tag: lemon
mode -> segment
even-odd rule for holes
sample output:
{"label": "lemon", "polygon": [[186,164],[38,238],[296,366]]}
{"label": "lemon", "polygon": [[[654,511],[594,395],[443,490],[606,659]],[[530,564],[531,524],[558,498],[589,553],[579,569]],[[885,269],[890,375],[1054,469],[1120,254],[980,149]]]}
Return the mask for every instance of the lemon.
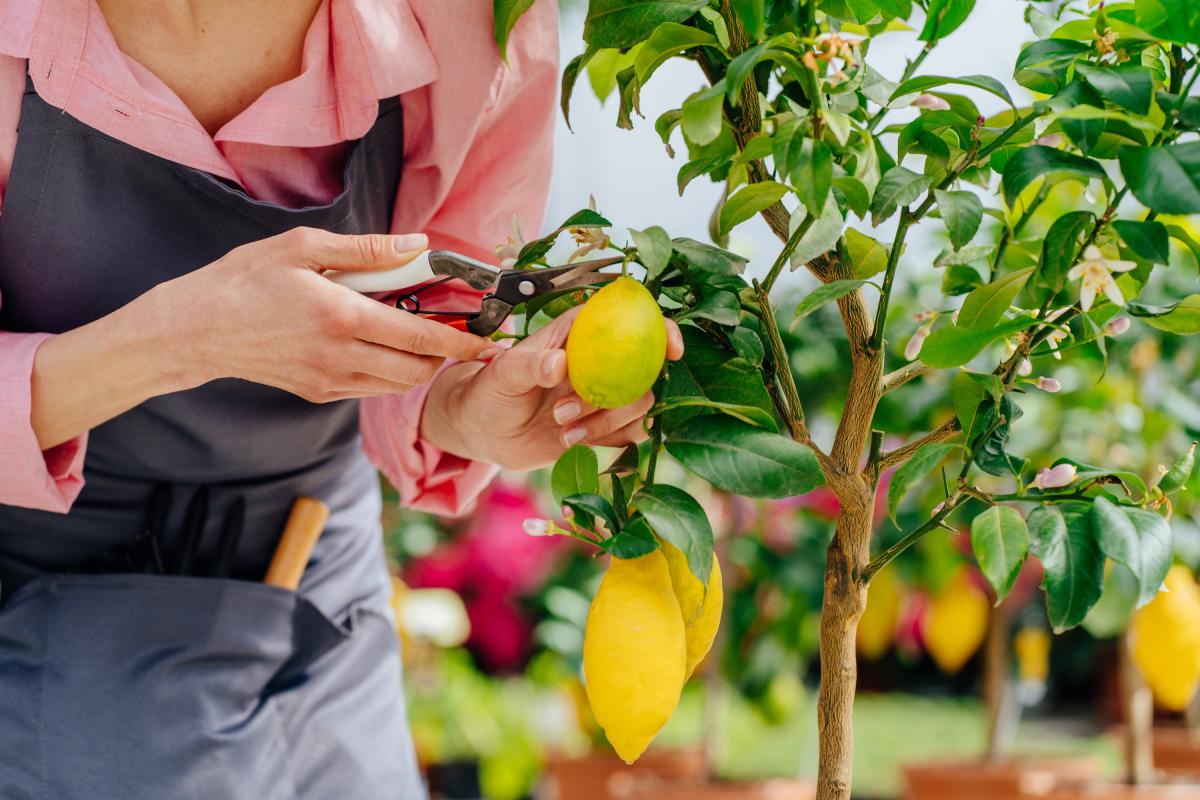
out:
{"label": "lemon", "polygon": [[869,584],[866,608],[860,620],[856,635],[858,651],[867,660],[876,661],[886,653],[894,638],[900,615],[903,594],[901,586],[895,575],[895,569],[884,569],[875,576]]}
{"label": "lemon", "polygon": [[1050,634],[1043,627],[1024,627],[1014,636],[1013,645],[1018,666],[1018,677],[1023,681],[1038,683],[1044,683],[1048,680],[1050,660],[1051,640]]}
{"label": "lemon", "polygon": [[661,550],[633,559],[614,558],[599,587],[588,614],[584,640],[583,657],[586,695],[594,716],[619,756],[632,765],[670,718],[677,705],[685,677],[686,654],[685,631],[681,610],[672,588],[669,568]]}
{"label": "lemon", "polygon": [[972,580],[968,571],[964,566],[940,592],[931,599],[924,636],[926,648],[940,669],[947,674],[956,674],[980,647],[986,635],[990,612],[989,602],[984,592]]}
{"label": "lemon", "polygon": [[690,677],[694,670],[710,649],[717,633],[721,617],[723,602],[722,580],[719,563],[714,553],[707,587],[690,571],[686,556],[681,550],[669,542],[661,541],[661,549],[667,561],[673,589],[679,603],[685,627],[686,653],[686,677]]}
{"label": "lemon", "polygon": [[589,299],[573,323],[566,344],[569,379],[577,394],[586,402],[598,408],[614,408],[630,404],[649,391],[662,369],[666,351],[666,325],[658,304],[642,284],[628,277],[621,277],[612,281]]}
{"label": "lemon", "polygon": [[1134,615],[1131,630],[1133,640],[1132,657],[1159,704],[1169,711],[1184,711],[1200,686],[1200,588],[1186,567],[1176,564],[1169,571],[1165,580],[1166,589]]}

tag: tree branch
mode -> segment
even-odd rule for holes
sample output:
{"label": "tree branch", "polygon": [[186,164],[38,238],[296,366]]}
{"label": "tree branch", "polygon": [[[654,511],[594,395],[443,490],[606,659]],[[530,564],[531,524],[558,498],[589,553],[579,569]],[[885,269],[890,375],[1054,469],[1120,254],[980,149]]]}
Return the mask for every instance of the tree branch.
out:
{"label": "tree branch", "polygon": [[956,417],[949,420],[941,426],[918,440],[909,443],[889,452],[883,453],[878,462],[877,468],[880,473],[891,467],[900,465],[906,462],[924,445],[947,441],[957,435],[961,430],[959,421]]}
{"label": "tree branch", "polygon": [[881,394],[886,394],[929,372],[929,366],[922,361],[913,361],[900,368],[884,376],[881,380]]}
{"label": "tree branch", "polygon": [[955,495],[946,500],[938,511],[926,522],[905,536],[899,541],[876,556],[862,572],[859,578],[860,584],[865,585],[880,571],[929,532],[941,526],[944,520],[960,505],[967,499],[964,495]]}

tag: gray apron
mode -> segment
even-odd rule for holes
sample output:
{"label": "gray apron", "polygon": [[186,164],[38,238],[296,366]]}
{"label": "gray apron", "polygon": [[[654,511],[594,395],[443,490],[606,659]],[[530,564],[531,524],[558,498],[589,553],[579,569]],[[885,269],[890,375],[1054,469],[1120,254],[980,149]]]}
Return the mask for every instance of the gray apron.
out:
{"label": "gray apron", "polygon": [[[390,585],[382,549],[379,485],[359,442],[357,401],[317,405],[268,387],[231,379],[150,400],[91,431],[84,469],[86,484],[68,515],[0,505],[0,797],[4,800],[168,800],[172,798],[363,799],[424,797],[405,720],[397,639],[389,609]],[[327,205],[293,209],[255,200],[226,180],[162,159],[104,135],[41,100],[30,81],[23,97],[14,163],[0,221],[0,330],[56,333],[79,327],[126,304],[155,285],[200,268],[239,246],[303,225],[344,233],[388,232],[401,169],[402,116],[397,99],[382,101],[377,122],[347,155],[343,193]],[[172,509],[163,548],[169,561],[178,548],[186,502],[199,484],[209,486],[210,510],[196,563],[201,575],[212,561],[223,511],[238,495],[246,500],[246,524],[231,579],[150,574],[131,569],[76,575],[76,566],[125,547],[144,527],[150,494],[159,481],[171,484]],[[291,504],[298,495],[317,496],[333,510],[297,594],[261,584]]]}

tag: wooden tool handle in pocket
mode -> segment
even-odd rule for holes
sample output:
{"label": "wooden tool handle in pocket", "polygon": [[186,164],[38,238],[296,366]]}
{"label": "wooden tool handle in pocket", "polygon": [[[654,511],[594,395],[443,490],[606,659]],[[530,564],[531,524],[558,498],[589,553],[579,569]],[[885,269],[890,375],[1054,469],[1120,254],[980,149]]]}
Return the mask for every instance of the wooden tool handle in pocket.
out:
{"label": "wooden tool handle in pocket", "polygon": [[316,543],[324,528],[330,513],[327,505],[319,500],[309,497],[298,497],[291,508],[288,520],[264,580],[266,584],[282,587],[294,591],[299,585],[303,573]]}

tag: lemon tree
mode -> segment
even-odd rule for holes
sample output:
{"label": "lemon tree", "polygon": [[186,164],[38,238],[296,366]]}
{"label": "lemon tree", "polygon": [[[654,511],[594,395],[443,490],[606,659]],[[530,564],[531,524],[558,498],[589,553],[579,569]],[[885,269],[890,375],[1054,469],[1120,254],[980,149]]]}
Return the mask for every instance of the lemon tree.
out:
{"label": "lemon tree", "polygon": [[[600,213],[583,210],[546,238],[523,245],[517,265],[543,264],[555,239],[569,229],[585,250],[606,249],[683,330],[687,353],[657,377],[649,445],[622,454],[602,471],[593,452],[573,448],[554,469],[554,489],[570,512],[566,530],[613,554],[615,567],[655,557],[667,542],[681,553],[694,580],[707,586],[713,573],[711,528],[695,498],[654,481],[661,452],[721,490],[749,497],[791,498],[823,484],[837,496],[839,512],[827,554],[821,633],[819,799],[850,798],[856,633],[871,582],[898,556],[930,533],[955,524],[969,527],[973,552],[997,600],[1003,598],[1030,556],[1042,562],[1047,615],[1056,631],[1079,625],[1104,594],[1106,565],[1116,564],[1133,578],[1135,605],[1150,607],[1172,564],[1172,503],[1193,485],[1193,457],[1180,441],[1162,474],[1128,463],[1092,464],[1065,454],[1050,463],[1030,461],[1012,446],[1029,393],[1059,393],[1055,370],[1084,354],[1108,358],[1111,339],[1151,331],[1174,338],[1200,334],[1200,299],[1194,277],[1200,247],[1186,217],[1200,212],[1200,16],[1186,0],[1028,3],[1029,35],[1006,81],[964,67],[955,74],[930,74],[923,65],[970,17],[988,13],[976,0],[589,0],[581,53],[563,69],[563,114],[581,77],[614,102],[619,127],[642,125],[641,92],[665,62],[681,58],[698,66],[695,90],[653,115],[683,193],[694,180],[713,180],[725,188],[708,243],[674,236],[651,221],[616,241]],[[842,395],[832,419],[811,424],[776,314],[784,312],[801,340],[814,319],[836,308],[847,357],[826,376]],[[916,318],[900,313],[913,263],[905,248],[918,227],[943,238],[941,296]],[[939,386],[944,417],[922,434],[889,425],[880,407],[912,392],[927,399]],[[890,511],[927,499],[920,523],[881,546],[871,513],[886,474]],[[780,243],[774,257],[755,264],[725,248],[730,233],[753,217],[763,218]],[[901,30],[914,31],[919,45],[899,75],[872,67],[872,42]],[[676,684],[679,630],[670,603],[671,667],[655,671],[654,690],[626,686],[604,702],[634,703],[643,692],[648,721],[662,687]],[[777,281],[786,270],[807,270],[818,284],[792,308],[781,309]],[[496,36],[501,48],[529,1],[496,0]],[[588,300],[586,291],[532,305],[527,320]],[[635,359],[630,376],[658,360],[658,339],[646,333],[644,359]],[[681,620],[689,591],[673,589]]]}

